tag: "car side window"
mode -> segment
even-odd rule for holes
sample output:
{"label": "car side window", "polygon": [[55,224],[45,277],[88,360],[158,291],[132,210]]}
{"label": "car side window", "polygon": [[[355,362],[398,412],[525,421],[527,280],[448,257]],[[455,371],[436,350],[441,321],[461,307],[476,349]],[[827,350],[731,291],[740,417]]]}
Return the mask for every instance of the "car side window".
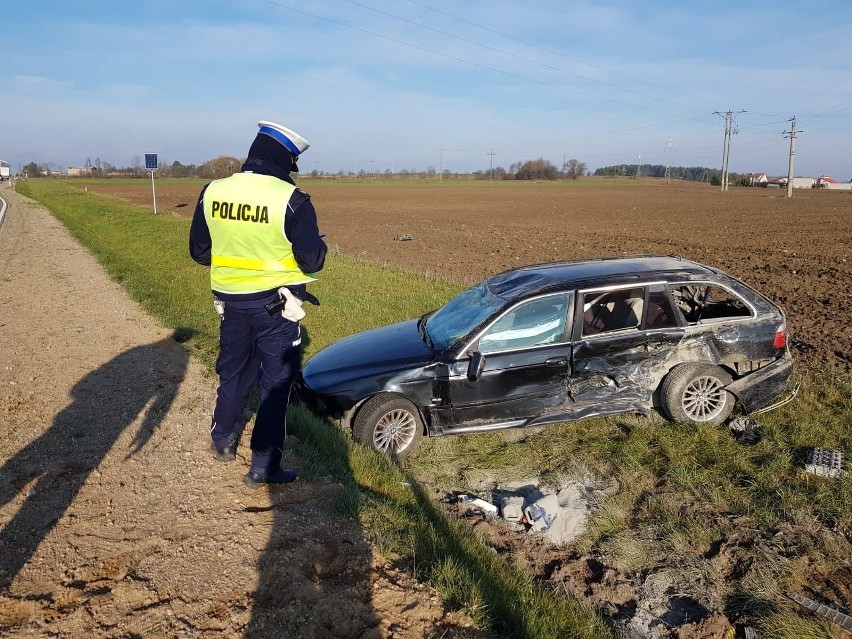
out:
{"label": "car side window", "polygon": [[564,342],[566,338],[566,327],[570,297],[568,292],[525,301],[512,308],[485,331],[479,339],[479,352],[486,353],[539,346]]}
{"label": "car side window", "polygon": [[628,329],[638,329],[643,313],[645,290],[642,286],[638,288],[599,292],[588,292],[583,295],[583,321],[582,336],[584,337]]}
{"label": "car side window", "polygon": [[652,291],[648,297],[644,327],[646,330],[651,329],[658,329],[674,327],[678,325],[677,318],[673,308],[665,291]]}
{"label": "car side window", "polygon": [[671,293],[676,306],[687,323],[709,322],[738,317],[752,317],[752,310],[744,301],[735,294],[722,286],[711,284],[702,283],[700,284],[689,284],[675,285],[671,287]]}

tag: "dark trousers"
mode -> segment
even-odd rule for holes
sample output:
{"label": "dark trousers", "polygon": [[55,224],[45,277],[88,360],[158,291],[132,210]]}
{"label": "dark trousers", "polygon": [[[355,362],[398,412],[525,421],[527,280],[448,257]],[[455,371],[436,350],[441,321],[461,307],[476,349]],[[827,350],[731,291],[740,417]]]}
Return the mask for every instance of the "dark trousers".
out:
{"label": "dark trousers", "polygon": [[225,302],[225,314],[220,326],[220,350],[216,368],[220,380],[214,412],[211,436],[216,445],[225,446],[239,437],[243,411],[246,407],[251,389],[260,374],[261,395],[251,440],[252,459],[251,471],[267,474],[275,471],[280,464],[286,428],[286,414],[292,383],[300,367],[300,324],[283,318],[281,314],[269,315],[264,305],[279,298],[276,293],[271,298],[247,302]]}

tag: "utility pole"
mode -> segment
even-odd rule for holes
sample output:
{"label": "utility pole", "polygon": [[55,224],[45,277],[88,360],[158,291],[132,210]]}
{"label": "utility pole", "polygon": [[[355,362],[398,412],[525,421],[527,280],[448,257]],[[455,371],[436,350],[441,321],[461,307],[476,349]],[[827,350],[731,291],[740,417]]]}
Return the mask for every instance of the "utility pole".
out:
{"label": "utility pole", "polygon": [[671,162],[672,142],[672,138],[670,137],[667,144],[666,151],[667,164],[665,174],[665,182],[670,185],[671,181]]}
{"label": "utility pole", "polygon": [[796,117],[794,116],[790,119],[791,123],[791,127],[790,131],[784,131],[785,137],[790,138],[790,145],[788,171],[787,188],[787,197],[791,199],[792,195],[794,172],[795,145],[797,134],[801,132],[796,130]]}
{"label": "utility pole", "polygon": [[729,110],[723,114],[720,112],[713,112],[721,117],[725,116],[725,135],[723,147],[722,172],[722,178],[721,191],[728,191],[729,173],[730,142],[732,134],[739,133],[733,126],[733,121],[735,116],[740,113],[746,113],[744,109],[735,114]]}
{"label": "utility pole", "polygon": [[637,164],[636,178],[640,178],[641,176],[641,151],[638,155]]}
{"label": "utility pole", "polygon": [[490,186],[493,185],[493,158],[495,154],[492,147],[490,151],[487,155],[491,156],[490,157],[490,163],[489,184]]}
{"label": "utility pole", "polygon": [[374,160],[372,159],[370,159],[370,180],[372,183],[373,179],[373,166]]}
{"label": "utility pole", "polygon": [[443,162],[444,148],[445,147],[441,146],[440,153],[440,166],[439,181],[442,181],[443,177]]}

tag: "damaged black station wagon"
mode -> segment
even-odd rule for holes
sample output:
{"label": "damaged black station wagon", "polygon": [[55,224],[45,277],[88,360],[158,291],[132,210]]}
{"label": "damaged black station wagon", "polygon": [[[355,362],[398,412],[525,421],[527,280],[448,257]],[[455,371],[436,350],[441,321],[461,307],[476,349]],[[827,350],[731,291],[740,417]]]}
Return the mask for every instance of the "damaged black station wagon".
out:
{"label": "damaged black station wagon", "polygon": [[346,337],[322,349],[303,366],[301,395],[316,412],[338,418],[352,428],[355,439],[372,448],[399,456],[409,453],[420,437],[542,425],[620,413],[646,413],[659,408],[674,422],[721,424],[738,404],[747,413],[769,404],[786,390],[793,370],[783,310],[752,289],[717,269],[677,257],[635,256],[622,258],[545,264],[513,269],[491,277],[455,297],[439,309],[422,317]]}

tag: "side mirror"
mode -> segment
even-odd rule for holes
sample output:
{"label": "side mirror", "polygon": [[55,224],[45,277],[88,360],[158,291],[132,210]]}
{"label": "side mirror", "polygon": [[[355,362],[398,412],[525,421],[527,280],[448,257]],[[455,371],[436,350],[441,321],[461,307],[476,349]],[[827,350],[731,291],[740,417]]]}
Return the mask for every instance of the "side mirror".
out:
{"label": "side mirror", "polygon": [[467,377],[469,381],[475,381],[479,379],[484,369],[486,361],[485,357],[480,351],[474,351],[471,355],[471,357],[467,371]]}

